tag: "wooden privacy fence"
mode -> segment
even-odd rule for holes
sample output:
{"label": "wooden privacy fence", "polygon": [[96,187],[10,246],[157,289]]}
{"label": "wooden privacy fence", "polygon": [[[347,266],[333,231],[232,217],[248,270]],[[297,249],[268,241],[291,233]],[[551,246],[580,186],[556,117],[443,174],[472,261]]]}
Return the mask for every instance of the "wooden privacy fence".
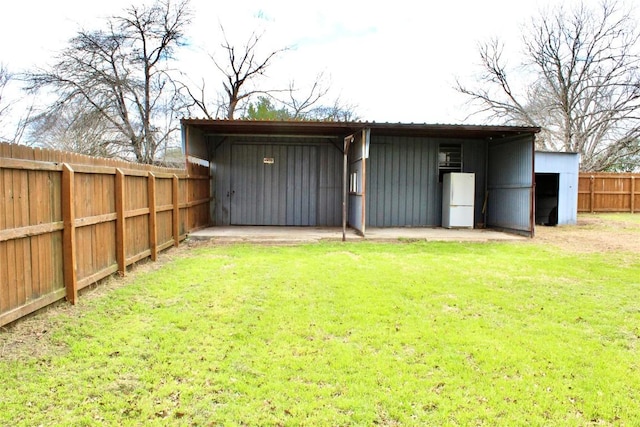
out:
{"label": "wooden privacy fence", "polygon": [[634,213],[640,211],[640,174],[622,173],[580,173],[579,177],[578,196],[578,212],[629,212]]}
{"label": "wooden privacy fence", "polygon": [[208,167],[188,163],[187,169],[170,169],[90,157],[69,153],[4,144],[0,144],[0,326],[66,297],[72,303],[76,302],[79,290],[116,272],[125,273],[128,266],[147,257],[155,260],[159,251],[178,244],[188,232],[209,225],[210,180]]}

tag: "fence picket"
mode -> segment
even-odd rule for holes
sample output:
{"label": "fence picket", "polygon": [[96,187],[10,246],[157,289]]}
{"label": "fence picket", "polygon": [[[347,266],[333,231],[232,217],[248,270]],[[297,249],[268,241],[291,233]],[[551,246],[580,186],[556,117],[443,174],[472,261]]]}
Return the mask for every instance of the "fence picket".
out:
{"label": "fence picket", "polygon": [[72,304],[75,304],[77,299],[77,263],[75,215],[75,207],[74,198],[75,192],[74,171],[69,165],[64,164],[62,174],[62,185],[63,219],[64,226],[63,235],[64,267],[64,276],[67,300]]}
{"label": "fence picket", "polygon": [[180,222],[179,217],[180,208],[179,193],[179,180],[177,175],[174,174],[172,182],[172,198],[173,204],[172,227],[172,231],[174,242],[174,246],[179,246],[180,237],[179,226]]}
{"label": "fence picket", "polygon": [[148,194],[149,216],[149,242],[151,253],[151,261],[157,261],[157,248],[158,244],[157,239],[157,224],[156,205],[157,207],[156,198],[156,180],[154,175],[152,172],[148,172]]}
{"label": "fence picket", "polygon": [[116,213],[117,217],[116,222],[116,256],[119,274],[125,275],[126,271],[125,224],[125,176],[121,169],[117,168],[116,171],[115,198],[116,196]]}
{"label": "fence picket", "polygon": [[635,209],[636,187],[636,178],[635,176],[631,176],[631,196],[630,209],[631,213],[635,213]]}

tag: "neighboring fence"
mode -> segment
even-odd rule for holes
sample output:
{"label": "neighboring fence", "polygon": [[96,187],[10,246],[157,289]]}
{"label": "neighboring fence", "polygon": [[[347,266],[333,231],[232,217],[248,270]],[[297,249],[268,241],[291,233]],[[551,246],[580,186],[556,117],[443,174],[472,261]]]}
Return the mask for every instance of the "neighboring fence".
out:
{"label": "neighboring fence", "polygon": [[209,225],[210,179],[208,166],[188,164],[186,169],[170,169],[6,144],[0,144],[0,326],[8,323],[65,297],[72,303],[76,302],[79,290],[116,272],[125,273],[127,266],[148,257],[155,260],[159,251],[178,244],[192,230]]}
{"label": "neighboring fence", "polygon": [[640,174],[622,173],[580,173],[579,177],[578,200],[578,212],[629,212],[634,213],[640,211]]}

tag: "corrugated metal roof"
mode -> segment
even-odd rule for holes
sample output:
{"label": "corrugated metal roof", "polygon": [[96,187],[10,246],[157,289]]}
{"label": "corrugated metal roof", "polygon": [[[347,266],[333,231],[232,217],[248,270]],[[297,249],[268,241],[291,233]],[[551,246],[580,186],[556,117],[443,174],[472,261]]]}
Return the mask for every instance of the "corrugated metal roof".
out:
{"label": "corrugated metal roof", "polygon": [[525,134],[534,134],[540,131],[540,127],[514,126],[460,125],[440,124],[353,122],[308,121],[273,121],[202,119],[187,118],[181,120],[182,125],[199,129],[206,133],[224,135],[261,135],[304,136],[342,137],[366,128],[371,129],[372,135],[405,136],[424,137],[422,136],[457,138],[496,139]]}

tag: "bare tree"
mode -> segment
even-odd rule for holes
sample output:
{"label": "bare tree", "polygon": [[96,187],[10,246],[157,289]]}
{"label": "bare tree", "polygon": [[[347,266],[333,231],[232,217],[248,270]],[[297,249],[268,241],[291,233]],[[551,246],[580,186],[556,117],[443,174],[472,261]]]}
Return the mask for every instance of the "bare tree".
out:
{"label": "bare tree", "polygon": [[352,104],[346,104],[338,97],[330,104],[324,104],[317,106],[312,109],[304,116],[303,120],[332,121],[338,121],[347,122],[360,120],[360,117],[356,111],[357,107]]}
{"label": "bare tree", "polygon": [[[319,73],[309,87],[305,89],[297,87],[295,81],[291,81],[286,92],[286,97],[281,98],[272,92],[267,95],[258,96],[258,103],[250,103],[244,117],[254,119],[280,120],[335,121],[349,121],[358,120],[354,105],[344,104],[338,97],[329,104],[324,103],[330,91],[330,84],[325,77],[324,73]],[[284,91],[275,91],[279,93]]]}
{"label": "bare tree", "polygon": [[218,60],[213,54],[209,55],[215,66],[223,75],[223,81],[224,95],[223,99],[219,99],[212,106],[205,90],[204,79],[195,92],[185,85],[185,89],[190,100],[190,107],[195,107],[209,119],[217,118],[222,113],[226,119],[233,119],[237,111],[247,106],[251,97],[260,94],[266,95],[277,90],[260,90],[256,84],[258,79],[264,76],[272,61],[280,54],[288,50],[286,47],[274,50],[263,56],[260,56],[258,50],[262,35],[253,32],[244,46],[239,50],[229,40],[224,30],[221,26],[224,41],[221,45],[225,55],[225,61]]}
{"label": "bare tree", "polygon": [[118,141],[118,133],[104,116],[97,110],[86,104],[83,99],[78,98],[68,103],[55,106],[53,110],[37,115],[31,120],[29,130],[29,139],[43,146],[59,150],[75,152],[86,155],[102,157],[123,157],[125,148]]}
{"label": "bare tree", "polygon": [[152,163],[160,147],[164,146],[173,131],[177,129],[177,123],[168,129],[161,129],[157,123],[161,120],[174,115],[172,110],[177,90],[169,74],[168,63],[176,47],[181,45],[184,28],[191,18],[187,0],[175,4],[168,0],[159,0],[149,6],[131,6],[125,10],[123,15],[109,18],[104,29],[93,31],[81,31],[69,41],[69,45],[59,56],[57,63],[50,70],[41,70],[27,75],[33,90],[49,88],[58,98],[51,109],[54,113],[64,107],[72,110],[78,106],[90,108],[74,111],[78,118],[95,118],[94,112],[102,118],[96,123],[109,128],[108,137],[104,144],[119,146],[106,152],[122,153],[121,146],[140,163]]}
{"label": "bare tree", "polygon": [[478,112],[488,112],[490,118],[507,123],[541,126],[543,130],[539,143],[540,148],[577,152],[581,153],[581,169],[595,171],[615,168],[627,158],[637,158],[640,148],[637,142],[640,135],[640,45],[637,25],[629,11],[623,10],[616,1],[604,0],[596,11],[582,4],[568,11],[560,7],[533,20],[524,36],[525,68],[534,78],[525,85],[526,90],[516,90],[513,79],[509,77],[501,43],[495,39],[479,46],[483,74],[475,88],[457,82],[457,90],[467,95],[480,106]]}
{"label": "bare tree", "polygon": [[[267,55],[258,54],[263,34],[252,33],[247,42],[239,50],[230,42],[222,28],[224,41],[221,46],[224,53],[224,61],[217,59],[213,54],[209,55],[215,66],[223,74],[223,90],[215,101],[211,100],[205,88],[205,79],[194,89],[184,83],[183,87],[187,98],[186,105],[189,110],[195,109],[209,119],[220,118],[234,119],[239,113],[246,118],[265,118],[285,120],[355,120],[357,116],[352,105],[344,104],[338,97],[328,105],[324,104],[330,90],[330,85],[323,73],[318,74],[312,84],[307,88],[299,88],[293,79],[287,88],[267,87],[261,79],[279,55],[289,50],[287,47],[270,51]],[[256,104],[251,101],[256,97],[258,98]]]}
{"label": "bare tree", "polygon": [[306,118],[313,109],[317,108],[319,103],[329,92],[329,85],[324,83],[324,73],[320,73],[316,77],[309,90],[301,94],[301,89],[297,88],[294,80],[289,83],[288,98],[281,101],[290,112],[292,118],[299,120]]}
{"label": "bare tree", "polygon": [[11,107],[11,103],[7,101],[5,91],[8,85],[12,78],[12,75],[4,64],[0,62],[0,118],[5,117],[8,113]]}
{"label": "bare tree", "polygon": [[311,85],[306,89],[297,87],[295,81],[291,81],[287,93],[288,97],[279,101],[287,110],[293,120],[341,121],[350,121],[358,119],[354,106],[342,102],[339,97],[330,102],[330,104],[325,104],[330,91],[331,83],[324,73],[319,73]]}
{"label": "bare tree", "polygon": [[[25,104],[25,100],[20,97],[8,93],[12,89],[17,89],[17,87],[13,87],[18,80],[15,74],[11,72],[5,64],[0,63],[0,142],[5,142],[20,143],[33,113],[33,103]],[[21,113],[16,112],[21,110]]]}

